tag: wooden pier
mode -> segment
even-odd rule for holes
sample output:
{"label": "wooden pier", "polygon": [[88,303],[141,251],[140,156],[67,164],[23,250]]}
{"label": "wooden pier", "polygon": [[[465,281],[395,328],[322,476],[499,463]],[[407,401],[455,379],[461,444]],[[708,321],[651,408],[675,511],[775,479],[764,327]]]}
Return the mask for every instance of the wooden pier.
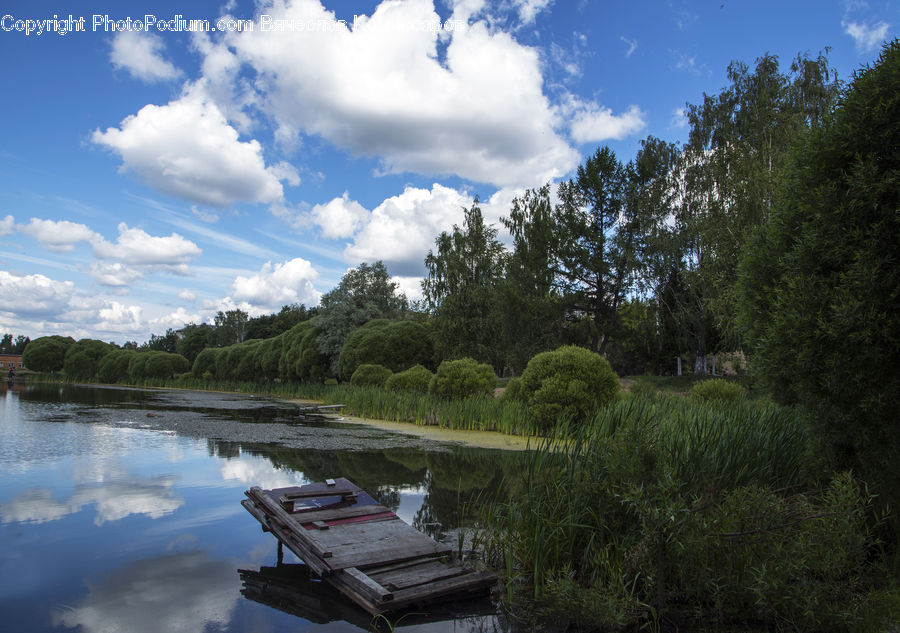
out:
{"label": "wooden pier", "polygon": [[486,594],[497,579],[493,572],[475,570],[452,560],[450,546],[435,541],[410,526],[347,479],[340,478],[302,486],[267,490],[255,487],[248,490],[242,504],[282,544],[303,560],[312,571],[373,615],[432,601]]}

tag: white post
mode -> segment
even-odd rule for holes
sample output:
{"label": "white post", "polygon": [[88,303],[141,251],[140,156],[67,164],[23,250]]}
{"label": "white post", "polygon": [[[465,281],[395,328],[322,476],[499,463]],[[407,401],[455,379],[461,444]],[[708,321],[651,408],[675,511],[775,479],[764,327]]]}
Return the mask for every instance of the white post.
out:
{"label": "white post", "polygon": [[677,362],[677,376],[682,376],[682,360],[680,356],[676,358]]}

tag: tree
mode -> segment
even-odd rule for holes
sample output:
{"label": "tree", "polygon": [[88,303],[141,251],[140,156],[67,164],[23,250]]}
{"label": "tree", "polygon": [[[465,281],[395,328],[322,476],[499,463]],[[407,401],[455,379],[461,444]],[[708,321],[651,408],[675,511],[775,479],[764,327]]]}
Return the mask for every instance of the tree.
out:
{"label": "tree", "polygon": [[886,45],[875,65],[857,72],[832,117],[806,135],[790,155],[769,224],[759,232],[741,263],[739,289],[743,307],[742,321],[756,347],[752,361],[781,399],[799,402],[810,414],[810,419],[833,450],[837,466],[856,468],[871,482],[882,483],[879,493],[896,502],[900,479],[896,457],[900,448],[900,259],[900,188],[897,177],[900,165],[900,40]]}
{"label": "tree", "polygon": [[502,310],[502,327],[506,361],[515,373],[521,373],[531,356],[553,348],[559,344],[565,324],[565,306],[563,298],[556,288],[553,261],[558,241],[548,183],[539,189],[529,190],[513,200],[509,216],[500,219],[513,238],[513,251],[509,257],[506,269],[505,282],[501,284]]}
{"label": "tree", "polygon": [[212,326],[205,324],[198,325],[191,323],[183,327],[180,338],[178,338],[175,351],[186,358],[191,365],[200,353],[206,348],[214,344],[215,332]]}
{"label": "tree", "polygon": [[738,298],[735,291],[739,258],[749,236],[769,219],[776,191],[777,175],[790,147],[798,133],[818,124],[832,108],[841,86],[828,67],[827,57],[823,54],[814,59],[798,55],[787,75],[780,70],[778,58],[767,54],[757,60],[753,71],[745,63],[733,62],[727,67],[730,84],[716,96],[705,96],[701,105],[687,104],[686,111],[691,128],[685,154],[684,229],[703,239],[702,261],[697,261],[700,288],[696,294],[705,304],[701,311],[712,314],[725,345],[733,349],[744,343],[744,336],[737,324]]}
{"label": "tree", "polygon": [[451,233],[444,232],[435,240],[436,252],[430,250],[424,261],[428,272],[421,285],[428,309],[433,313],[438,355],[446,359],[469,357],[488,362],[495,368],[503,368],[499,290],[505,267],[505,254],[494,227],[485,223],[477,199],[470,209],[464,210],[463,226],[454,225]]}
{"label": "tree", "polygon": [[32,371],[45,372],[59,371],[63,369],[66,352],[75,342],[71,337],[64,337],[56,335],[40,337],[29,343],[23,354],[23,364]]}
{"label": "tree", "polygon": [[319,329],[318,344],[319,350],[328,360],[331,373],[337,374],[340,351],[348,335],[354,330],[370,320],[378,318],[396,319],[402,316],[409,305],[404,294],[397,292],[399,285],[391,281],[383,262],[378,261],[371,265],[365,262],[345,273],[337,287],[322,296],[318,313],[312,320],[314,326]]}
{"label": "tree", "polygon": [[165,335],[158,335],[152,334],[149,340],[141,349],[149,351],[160,351],[172,353],[176,353],[179,338],[173,328],[167,328]]}
{"label": "tree", "polygon": [[570,297],[573,309],[590,316],[593,327],[591,349],[602,354],[616,325],[619,305],[626,296],[630,276],[635,266],[636,231],[639,226],[629,214],[625,204],[626,172],[611,149],[603,147],[578,168],[576,178],[560,184],[558,190],[560,201],[555,210],[554,217],[560,237],[554,257],[554,271],[563,293]]}
{"label": "tree", "polygon": [[243,342],[246,337],[246,331],[249,315],[245,312],[239,309],[235,309],[224,312],[219,310],[214,318],[214,323],[216,331],[217,346],[228,346],[234,344]]}
{"label": "tree", "polygon": [[64,372],[71,378],[80,379],[90,379],[97,375],[99,364],[102,358],[116,349],[114,345],[95,339],[81,339],[67,348],[63,365]]}
{"label": "tree", "polygon": [[427,324],[405,320],[391,321],[384,319],[375,319],[354,330],[347,338],[342,348],[339,359],[339,376],[345,380],[349,379],[360,365],[367,364],[380,365],[394,372],[399,372],[418,364],[434,367],[434,343],[432,330]]}

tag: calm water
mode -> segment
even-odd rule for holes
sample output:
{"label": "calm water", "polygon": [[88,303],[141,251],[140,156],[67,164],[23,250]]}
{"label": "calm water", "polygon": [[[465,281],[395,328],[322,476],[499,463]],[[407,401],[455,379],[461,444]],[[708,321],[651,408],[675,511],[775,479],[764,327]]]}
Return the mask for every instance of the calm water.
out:
{"label": "calm water", "polygon": [[[461,503],[495,495],[503,475],[514,473],[522,457],[512,452],[463,448],[331,421],[297,423],[296,405],[239,395],[43,385],[0,390],[0,629],[12,632],[71,631],[89,632],[308,631],[368,631],[369,617],[317,583],[287,551],[283,567],[276,567],[276,543],[240,505],[244,490],[253,485],[271,488],[342,476],[353,480],[411,524],[435,536],[457,527]],[[411,631],[504,631],[509,629],[488,600],[429,609],[428,617],[406,617],[396,628]]]}

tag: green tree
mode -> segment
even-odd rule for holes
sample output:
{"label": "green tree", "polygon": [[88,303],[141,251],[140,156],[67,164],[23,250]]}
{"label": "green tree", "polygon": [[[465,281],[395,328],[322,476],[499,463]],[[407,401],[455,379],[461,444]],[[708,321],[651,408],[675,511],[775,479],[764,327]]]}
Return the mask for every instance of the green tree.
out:
{"label": "green tree", "polygon": [[131,360],[138,352],[134,350],[122,349],[113,351],[102,358],[98,365],[98,376],[99,380],[105,383],[114,383],[127,381],[129,377],[129,368]]}
{"label": "green tree", "polygon": [[612,150],[604,146],[579,167],[575,179],[560,183],[558,190],[559,201],[554,214],[560,237],[554,258],[555,272],[563,293],[569,297],[574,310],[590,316],[593,327],[591,349],[603,353],[616,326],[619,305],[624,299],[629,288],[629,280],[635,266],[636,230],[640,227],[629,214],[625,204],[626,172]]}
{"label": "green tree", "polygon": [[506,361],[514,373],[520,373],[533,355],[557,346],[561,339],[561,333],[565,326],[565,306],[563,298],[556,288],[553,261],[559,239],[553,215],[553,206],[550,199],[550,184],[530,190],[513,200],[509,216],[501,220],[513,238],[513,251],[509,257],[504,281],[501,285],[502,309],[502,327]]}
{"label": "green tree", "polygon": [[180,338],[178,338],[175,351],[179,354],[183,356],[192,364],[195,360],[202,350],[214,344],[214,329],[208,324],[202,324],[198,325],[191,323],[183,327]]}
{"label": "green tree", "polygon": [[59,371],[63,369],[66,352],[75,342],[73,338],[54,335],[40,337],[30,342],[23,353],[23,363],[29,370],[40,372],[48,372]]}
{"label": "green tree", "polygon": [[218,311],[214,318],[214,322],[216,333],[217,345],[223,347],[243,342],[246,337],[246,330],[249,319],[249,315],[245,312],[239,309],[224,311]]}
{"label": "green tree", "polygon": [[770,221],[747,251],[740,270],[743,322],[756,346],[752,362],[782,399],[799,402],[830,446],[839,466],[857,468],[869,481],[882,483],[880,492],[896,502],[900,488],[900,471],[896,459],[900,446],[900,212],[900,43],[896,39],[883,49],[876,65],[857,72],[833,116],[803,139],[792,153]]}
{"label": "green tree", "polygon": [[399,372],[417,364],[434,367],[434,350],[433,333],[427,324],[405,320],[397,321],[390,321],[386,319],[375,319],[354,330],[347,338],[342,348],[339,359],[339,376],[346,381],[352,376],[358,366],[362,364],[376,364],[387,368],[394,372]]}
{"label": "green tree", "polygon": [[701,105],[687,104],[686,112],[691,128],[685,154],[684,228],[694,236],[702,236],[702,259],[695,262],[702,287],[697,293],[715,320],[726,347],[736,348],[745,341],[737,324],[738,302],[736,287],[738,262],[748,236],[768,222],[775,197],[777,175],[791,145],[799,132],[819,124],[832,108],[840,88],[824,54],[812,59],[800,56],[791,64],[790,73],[781,72],[777,57],[767,54],[757,60],[752,70],[744,63],[732,62],[727,70],[730,84],[717,95],[705,97]]}
{"label": "green tree", "polygon": [[435,240],[436,252],[430,250],[424,261],[428,272],[422,283],[423,294],[434,321],[437,351],[441,358],[470,357],[489,362],[493,367],[503,369],[503,355],[501,337],[500,288],[505,266],[504,247],[497,238],[497,230],[491,225],[486,225],[476,199],[470,209],[464,210],[463,227],[455,225],[451,233],[444,232]]}
{"label": "green tree", "polygon": [[383,262],[378,261],[373,264],[364,263],[345,273],[337,287],[322,296],[318,313],[312,320],[315,327],[319,329],[318,344],[319,350],[328,360],[330,372],[337,375],[339,358],[344,342],[350,333],[370,320],[381,318],[393,319],[403,316],[408,306],[406,296],[397,292],[399,285],[391,281]]}
{"label": "green tree", "polygon": [[176,353],[179,338],[176,332],[171,328],[167,328],[165,335],[159,335],[151,334],[149,341],[141,348],[145,350]]}
{"label": "green tree", "polygon": [[63,369],[67,376],[76,379],[91,379],[97,375],[99,364],[102,358],[116,349],[114,345],[95,339],[81,339],[68,347],[63,364]]}

